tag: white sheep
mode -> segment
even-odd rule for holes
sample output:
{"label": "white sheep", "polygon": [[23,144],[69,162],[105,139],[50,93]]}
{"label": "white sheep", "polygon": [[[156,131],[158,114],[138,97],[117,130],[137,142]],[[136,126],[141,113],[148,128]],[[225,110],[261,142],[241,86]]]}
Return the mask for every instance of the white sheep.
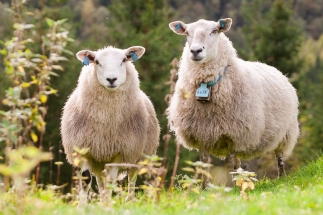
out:
{"label": "white sheep", "polygon": [[205,159],[207,152],[217,157],[225,157],[228,163],[234,163],[236,169],[240,166],[240,159],[252,159],[270,151],[275,151],[278,161],[279,175],[285,174],[283,159],[287,158],[291,153],[296,143],[299,134],[298,115],[298,99],[294,88],[283,74],[275,68],[264,63],[244,61],[238,58],[231,42],[223,33],[230,29],[232,21],[229,17],[218,22],[203,20],[188,24],[179,21],[171,22],[168,26],[177,34],[187,36],[187,41],[185,45],[179,66],[178,79],[173,97],[168,108],[168,116],[170,127],[175,133],[177,140],[188,148],[198,149]]}
{"label": "white sheep", "polygon": [[[123,50],[112,47],[108,47],[95,51],[85,50],[79,51],[76,55],[78,59],[88,66],[84,66],[80,75],[77,86],[68,99],[63,109],[61,121],[61,129],[62,143],[69,162],[73,165],[73,147],[88,148],[89,152],[84,156],[88,161],[81,164],[82,175],[89,177],[86,187],[81,186],[80,204],[87,202],[87,197],[91,182],[91,172],[96,176],[100,194],[104,188],[102,179],[103,175],[104,165],[108,163],[136,163],[141,159],[144,154],[151,155],[155,153],[159,143],[159,137],[160,129],[154,108],[151,102],[144,92],[140,90],[138,74],[132,62],[140,58],[144,54],[145,48],[138,46],[134,46],[127,49]],[[128,198],[132,197],[136,180],[137,174],[135,169],[131,169],[128,173]],[[111,167],[109,173],[110,179],[115,180],[119,171],[119,167]]]}

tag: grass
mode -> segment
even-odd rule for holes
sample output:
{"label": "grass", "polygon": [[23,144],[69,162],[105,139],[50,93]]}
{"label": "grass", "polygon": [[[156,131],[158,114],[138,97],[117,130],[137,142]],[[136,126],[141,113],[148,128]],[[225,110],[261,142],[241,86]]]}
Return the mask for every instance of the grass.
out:
{"label": "grass", "polygon": [[101,214],[105,213],[116,214],[181,214],[185,215],[196,214],[237,214],[241,215],[260,214],[323,214],[323,156],[315,161],[313,161],[302,167],[294,173],[282,178],[275,180],[264,179],[256,184],[255,190],[247,190],[248,198],[240,198],[238,186],[227,194],[223,191],[205,191],[200,194],[192,193],[188,195],[184,190],[175,190],[172,194],[162,193],[158,204],[153,202],[142,193],[138,193],[136,201],[130,202],[124,202],[118,199],[109,206],[98,203],[91,203],[81,209],[77,209],[76,202],[68,202],[64,201],[62,195],[49,190],[28,190],[22,199],[15,194],[9,191],[5,193],[0,193],[0,214],[31,214],[35,215],[62,214]]}

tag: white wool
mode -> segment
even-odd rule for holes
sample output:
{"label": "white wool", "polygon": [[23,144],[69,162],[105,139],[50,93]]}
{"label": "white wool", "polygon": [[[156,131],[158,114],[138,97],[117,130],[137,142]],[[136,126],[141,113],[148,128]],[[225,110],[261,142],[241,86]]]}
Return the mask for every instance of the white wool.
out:
{"label": "white wool", "polygon": [[[175,133],[177,140],[186,147],[208,152],[218,157],[223,157],[233,154],[238,158],[249,159],[256,157],[269,151],[281,152],[285,158],[290,155],[296,143],[299,134],[298,119],[298,99],[294,88],[283,74],[275,68],[262,63],[245,61],[237,57],[236,51],[227,37],[220,31],[214,35],[210,33],[219,24],[211,21],[201,20],[187,25],[179,21],[170,23],[172,30],[179,34],[189,34],[188,41],[185,46],[179,65],[178,79],[168,112],[170,127]],[[198,88],[198,83],[212,81],[222,73],[225,67],[228,67],[221,80],[211,88],[211,102],[201,102],[196,100],[195,93]],[[196,55],[203,60],[195,61],[192,50],[202,47],[201,55]],[[176,30],[175,26],[180,23],[183,29]],[[231,25],[231,19],[226,22]],[[188,98],[183,94],[189,94]]]}
{"label": "white wool", "polygon": [[[78,57],[82,57],[84,53],[91,53],[90,60],[94,62],[98,60],[100,65],[92,63],[88,66],[84,66],[80,75],[77,87],[71,95],[65,105],[63,110],[61,126],[62,142],[69,161],[73,163],[72,153],[75,146],[82,148],[89,148],[89,153],[85,156],[88,160],[90,171],[100,174],[106,163],[117,162],[135,163],[142,158],[143,154],[151,155],[155,153],[158,146],[160,130],[153,105],[145,93],[140,90],[138,74],[130,59],[122,63],[123,58],[127,57],[128,50],[122,50],[110,47],[93,52],[87,51],[78,53]],[[107,81],[105,81],[105,77],[117,78],[116,83],[118,81],[121,73],[123,72],[124,82],[117,83],[118,87],[111,89],[111,84]],[[142,55],[138,51],[138,58]],[[133,51],[140,49],[131,49]],[[98,73],[102,74],[100,77]]]}

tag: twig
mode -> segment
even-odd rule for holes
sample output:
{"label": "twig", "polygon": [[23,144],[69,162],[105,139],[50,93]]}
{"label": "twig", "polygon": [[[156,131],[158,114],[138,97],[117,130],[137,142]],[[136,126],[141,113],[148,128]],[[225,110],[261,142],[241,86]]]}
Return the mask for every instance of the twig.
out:
{"label": "twig", "polygon": [[171,192],[174,185],[175,179],[176,179],[176,175],[178,167],[179,160],[180,156],[180,145],[176,140],[176,154],[174,166],[172,175],[171,180],[169,187],[168,192]]}
{"label": "twig", "polygon": [[111,163],[109,164],[105,164],[105,167],[130,167],[134,168],[132,167],[139,168],[143,166],[141,165],[126,163]]}
{"label": "twig", "polygon": [[163,138],[165,145],[163,159],[163,166],[166,170],[167,166],[167,155],[169,142],[171,138],[171,136],[168,128],[167,131],[165,135],[164,134]]}
{"label": "twig", "polygon": [[[57,172],[56,185],[58,186],[60,182],[60,165],[57,165]],[[62,149],[59,149],[58,159],[60,162],[61,154],[63,153]]]}

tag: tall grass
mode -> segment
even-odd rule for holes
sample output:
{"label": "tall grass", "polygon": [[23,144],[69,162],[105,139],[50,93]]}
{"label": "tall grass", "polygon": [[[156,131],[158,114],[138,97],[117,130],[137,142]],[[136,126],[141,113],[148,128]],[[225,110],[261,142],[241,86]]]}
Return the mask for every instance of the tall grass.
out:
{"label": "tall grass", "polygon": [[[185,190],[178,186],[170,193],[163,190],[160,195],[160,201],[156,202],[149,198],[142,192],[137,193],[135,201],[127,202],[121,199],[113,197],[114,201],[109,205],[102,204],[96,200],[81,209],[77,209],[74,197],[70,194],[64,195],[50,188],[44,189],[36,189],[31,183],[26,194],[22,199],[18,199],[14,192],[9,191],[0,193],[0,214],[89,214],[101,214],[105,213],[118,214],[226,214],[318,214],[322,214],[323,210],[323,159],[322,157],[301,167],[295,172],[288,176],[274,180],[262,179],[257,183],[254,191],[247,191],[248,198],[244,198],[239,195],[240,189],[236,186],[232,191],[227,192],[220,187],[213,189],[209,189],[198,194],[192,191],[189,195],[185,195]],[[19,201],[24,203],[18,208]]]}

